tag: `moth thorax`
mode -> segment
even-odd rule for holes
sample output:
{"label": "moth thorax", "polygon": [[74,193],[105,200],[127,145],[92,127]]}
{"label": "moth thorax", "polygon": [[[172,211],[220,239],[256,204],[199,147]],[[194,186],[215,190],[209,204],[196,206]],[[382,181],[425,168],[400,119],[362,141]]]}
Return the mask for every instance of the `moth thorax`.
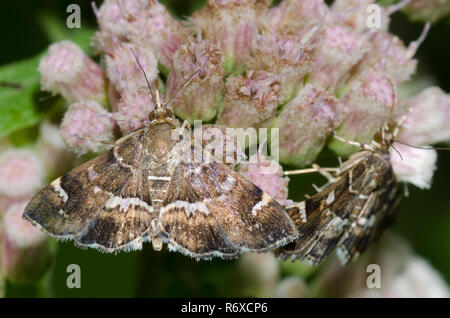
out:
{"label": "moth thorax", "polygon": [[167,159],[169,155],[172,148],[177,141],[178,140],[173,140],[173,131],[176,127],[170,123],[166,122],[162,122],[155,125],[148,130],[146,138],[148,143],[147,144],[151,154],[154,159],[161,162]]}

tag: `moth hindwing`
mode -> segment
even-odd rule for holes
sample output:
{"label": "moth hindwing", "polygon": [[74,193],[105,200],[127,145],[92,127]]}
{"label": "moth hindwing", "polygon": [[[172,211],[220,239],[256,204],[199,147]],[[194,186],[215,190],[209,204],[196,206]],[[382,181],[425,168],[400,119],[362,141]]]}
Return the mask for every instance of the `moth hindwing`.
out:
{"label": "moth hindwing", "polygon": [[374,142],[353,155],[337,169],[335,180],[315,195],[287,209],[288,213],[295,223],[299,232],[299,237],[293,242],[277,250],[275,254],[283,259],[304,260],[313,265],[317,265],[337,247],[337,254],[342,264],[346,264],[355,259],[369,247],[372,242],[376,241],[384,230],[393,220],[401,200],[401,193],[390,163],[389,144]]}
{"label": "moth hindwing", "polygon": [[280,205],[247,179],[222,163],[190,160],[184,160],[186,149],[194,151],[191,132],[174,140],[173,133],[176,128],[172,121],[172,113],[160,106],[151,115],[151,123],[121,140],[116,146],[98,157],[74,169],[56,180],[35,195],[25,210],[24,217],[49,234],[59,238],[72,239],[80,246],[94,247],[106,252],[140,249],[143,241],[151,240],[159,249],[162,242],[168,243],[168,248],[199,259],[206,259],[216,256],[233,259],[243,252],[264,252],[281,246],[296,238],[297,232],[294,224]]}

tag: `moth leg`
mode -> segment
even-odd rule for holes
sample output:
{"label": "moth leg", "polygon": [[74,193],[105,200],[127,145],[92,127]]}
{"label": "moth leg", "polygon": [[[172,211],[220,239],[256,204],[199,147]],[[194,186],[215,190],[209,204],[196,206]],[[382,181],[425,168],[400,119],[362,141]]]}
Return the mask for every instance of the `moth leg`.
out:
{"label": "moth leg", "polygon": [[372,151],[376,150],[371,146],[370,145],[354,141],[348,140],[344,138],[339,136],[334,132],[332,132],[333,137],[339,141],[350,145],[359,147],[359,148],[371,151]]}
{"label": "moth leg", "polygon": [[339,168],[323,168],[315,164],[313,164],[312,168],[303,169],[287,171],[284,172],[284,175],[293,175],[302,174],[313,173],[318,172],[324,176],[331,182],[335,182],[337,180],[328,172],[337,172]]}
{"label": "moth leg", "polygon": [[353,172],[351,169],[349,172],[349,192],[353,194],[359,194],[359,191],[358,190],[354,190],[352,186],[353,182]]}
{"label": "moth leg", "polygon": [[400,129],[403,125],[409,113],[411,112],[412,108],[409,108],[407,112],[398,120],[397,125],[394,130],[393,129],[392,135],[394,138],[397,137],[397,136],[400,131]]}

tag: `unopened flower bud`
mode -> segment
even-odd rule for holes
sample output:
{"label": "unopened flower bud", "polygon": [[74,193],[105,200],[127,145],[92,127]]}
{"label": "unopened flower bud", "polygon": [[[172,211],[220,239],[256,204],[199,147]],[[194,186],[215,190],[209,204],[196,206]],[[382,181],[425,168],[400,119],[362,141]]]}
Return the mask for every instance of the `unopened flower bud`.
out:
{"label": "unopened flower bud", "polygon": [[37,142],[36,150],[47,174],[52,179],[62,174],[70,168],[73,158],[73,154],[68,150],[66,145],[62,139],[60,134],[59,127],[45,120],[40,126],[40,133]]}
{"label": "unopened flower bud", "polygon": [[284,0],[279,5],[269,9],[267,13],[260,19],[260,22],[264,28],[274,33],[283,34],[289,33],[298,34],[306,34],[311,29],[321,23],[329,10],[324,0],[305,0],[301,1],[293,0]]}
{"label": "unopened flower bud", "polygon": [[245,296],[260,297],[268,297],[274,289],[279,278],[280,273],[279,264],[276,257],[269,253],[264,254],[246,254],[241,257],[238,264],[238,271],[242,279],[240,279],[240,289]]}
{"label": "unopened flower bud", "polygon": [[446,142],[450,140],[450,95],[446,93],[437,87],[429,87],[406,101],[407,106],[411,108],[402,126],[398,139],[405,142],[413,145],[432,144],[442,142]]}
{"label": "unopened flower bud", "polygon": [[309,42],[307,38],[291,35],[286,35],[264,34],[257,37],[255,48],[254,58],[250,61],[249,66],[254,69],[259,70],[264,70],[273,74],[278,74],[278,80],[280,81],[282,91],[280,95],[284,101],[291,99],[295,94],[300,86],[303,82],[304,78],[311,70],[313,45]]}
{"label": "unopened flower bud", "polygon": [[[147,83],[144,76],[144,71],[150,84],[154,81],[158,74],[157,61],[152,51],[131,43],[123,43],[117,40],[112,40],[113,44],[108,49],[108,54],[105,55],[106,68],[108,77],[117,89],[117,90],[123,94],[125,92],[130,93],[135,92],[141,89],[147,89]],[[139,65],[138,60],[144,70],[143,72]]]}
{"label": "unopened flower bud", "polygon": [[250,70],[245,75],[235,76],[228,76],[226,84],[225,96],[223,102],[222,110],[218,118],[217,123],[232,127],[240,127],[245,128],[253,126],[274,116],[276,110],[283,100],[282,96],[280,96],[281,84],[278,77],[271,73],[263,71],[256,71]]}
{"label": "unopened flower bud", "polygon": [[218,45],[224,53],[226,60],[225,68],[229,71],[234,70],[238,72],[242,69],[244,64],[248,61],[252,52],[257,32],[257,20],[269,5],[269,1],[235,0],[209,0],[207,5],[201,10],[194,13],[191,19],[193,30],[199,32],[204,39]]}
{"label": "unopened flower bud", "polygon": [[309,294],[307,285],[303,280],[296,276],[291,276],[285,278],[278,283],[273,292],[272,297],[279,298],[303,298],[308,297]]}
{"label": "unopened flower bud", "polygon": [[106,149],[107,143],[113,141],[114,122],[110,115],[101,105],[94,101],[85,101],[70,105],[64,116],[60,129],[61,136],[65,143],[75,152],[80,155],[89,151],[100,152]]}
{"label": "unopened flower bud", "polygon": [[271,158],[267,158],[259,151],[250,157],[248,162],[245,162],[239,166],[239,173],[246,177],[271,197],[283,205],[287,205],[292,203],[292,201],[287,199],[288,195],[288,188],[289,178],[283,174],[283,169],[280,164]]}
{"label": "unopened flower bud", "polygon": [[[397,97],[395,92],[395,88],[387,74],[382,71],[373,69],[368,69],[350,82],[350,87],[346,94],[339,101],[343,110],[343,122],[336,131],[337,135],[347,140],[357,141],[363,143],[370,143],[374,135],[386,121],[390,115],[394,118],[403,111],[403,107],[397,106]],[[334,139],[330,142],[329,147],[338,154],[342,156],[348,156],[356,150],[354,146],[350,146]]]}
{"label": "unopened flower bud", "polygon": [[[223,70],[224,58],[222,52],[216,47],[203,41],[198,43],[191,43],[180,47],[175,54],[173,64],[173,68],[169,75],[167,83],[167,97],[172,100],[171,105],[177,115],[184,119],[192,120],[196,119],[208,121],[212,119],[216,114],[223,92],[224,85],[223,82],[224,71]],[[190,78],[189,83],[185,82]]]}
{"label": "unopened flower bud", "polygon": [[350,71],[361,59],[369,49],[368,36],[358,34],[351,29],[341,25],[334,25],[328,26],[323,30],[323,36],[318,48],[314,54],[314,59],[313,68],[311,72],[311,82],[326,88],[335,88],[350,75]]}
{"label": "unopened flower bud", "polygon": [[365,56],[359,68],[360,69],[369,68],[379,63],[382,63],[385,70],[389,75],[395,84],[400,84],[410,79],[415,72],[417,67],[417,61],[414,57],[416,51],[426,33],[418,41],[412,42],[407,48],[404,44],[398,37],[384,31],[380,31],[373,34],[370,40],[372,48]]}
{"label": "unopened flower bud", "polygon": [[435,150],[429,149],[421,149],[398,143],[394,143],[390,150],[391,156],[391,164],[398,181],[411,183],[422,189],[426,189],[430,188],[433,174],[436,169],[437,154]]}
{"label": "unopened flower bud", "polygon": [[279,128],[279,156],[282,163],[302,166],[311,164],[322,149],[327,137],[336,127],[340,123],[341,117],[341,111],[338,107],[338,101],[332,94],[310,84],[306,84],[299,92],[295,98],[285,105],[280,114],[270,125]]}
{"label": "unopened flower bud", "polygon": [[32,225],[21,217],[28,202],[22,202],[11,206],[6,213],[3,221],[4,230],[1,249],[1,255],[0,259],[1,265],[1,270],[7,279],[11,281],[21,283],[35,281],[41,277],[49,269],[51,262],[51,256],[49,246],[48,237]]}
{"label": "unopened flower bud", "polygon": [[41,74],[41,88],[56,94],[59,93],[70,102],[74,102],[86,100],[94,100],[100,103],[106,103],[106,95],[104,73],[102,68],[93,61],[75,44],[69,41],[63,41],[51,45],[48,50],[47,54],[41,59],[38,70]]}
{"label": "unopened flower bud", "polygon": [[147,88],[146,88],[134,93],[127,93],[123,95],[121,100],[118,104],[117,111],[112,114],[112,116],[117,123],[124,135],[141,127],[150,122],[149,115],[155,108],[154,102],[152,101]]}
{"label": "unopened flower bud", "polygon": [[396,275],[389,280],[387,284],[382,284],[380,289],[374,289],[362,288],[349,296],[351,297],[386,298],[446,298],[450,297],[450,290],[441,274],[437,270],[433,268],[429,262],[421,257],[412,255],[406,262],[406,263]]}
{"label": "unopened flower bud", "polygon": [[0,154],[0,195],[4,195],[12,197],[18,197],[30,194],[42,187],[44,180],[44,174],[41,162],[35,153],[31,151],[23,149],[11,149]]}
{"label": "unopened flower bud", "polygon": [[223,126],[211,124],[206,125],[202,125],[202,142],[204,151],[208,151],[211,157],[220,162],[227,164],[233,168],[247,158],[244,150],[240,145],[237,138],[236,132],[234,129]]}
{"label": "unopened flower bud", "polygon": [[130,40],[130,34],[136,27],[131,23],[136,22],[137,17],[140,17],[143,13],[147,6],[148,0],[104,0],[99,10],[94,6],[95,13],[100,27],[102,30],[117,37],[122,40]]}

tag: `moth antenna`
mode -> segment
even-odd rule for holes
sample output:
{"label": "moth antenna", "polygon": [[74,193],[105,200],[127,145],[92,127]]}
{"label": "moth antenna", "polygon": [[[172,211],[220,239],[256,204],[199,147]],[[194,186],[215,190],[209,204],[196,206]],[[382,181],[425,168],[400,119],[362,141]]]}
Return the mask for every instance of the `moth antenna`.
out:
{"label": "moth antenna", "polygon": [[397,149],[392,145],[391,144],[392,149],[393,149],[397,152],[403,162],[403,158],[401,154],[398,150],[399,149]]}
{"label": "moth antenna", "polygon": [[428,150],[448,151],[450,150],[450,147],[424,147],[412,145],[398,140],[395,140],[393,141],[410,147],[419,149]]}
{"label": "moth antenna", "polygon": [[143,73],[147,84],[152,97],[152,100],[155,104],[155,101],[157,106],[158,104],[148,79],[144,69],[139,60],[136,54],[133,49],[130,49],[136,60],[138,65],[142,71]]}
{"label": "moth antenna", "polygon": [[174,99],[182,88],[184,88],[184,87],[200,70],[200,68],[194,72],[194,73],[190,75],[186,81],[178,88],[176,90],[172,97],[168,100],[164,106],[165,107]]}

